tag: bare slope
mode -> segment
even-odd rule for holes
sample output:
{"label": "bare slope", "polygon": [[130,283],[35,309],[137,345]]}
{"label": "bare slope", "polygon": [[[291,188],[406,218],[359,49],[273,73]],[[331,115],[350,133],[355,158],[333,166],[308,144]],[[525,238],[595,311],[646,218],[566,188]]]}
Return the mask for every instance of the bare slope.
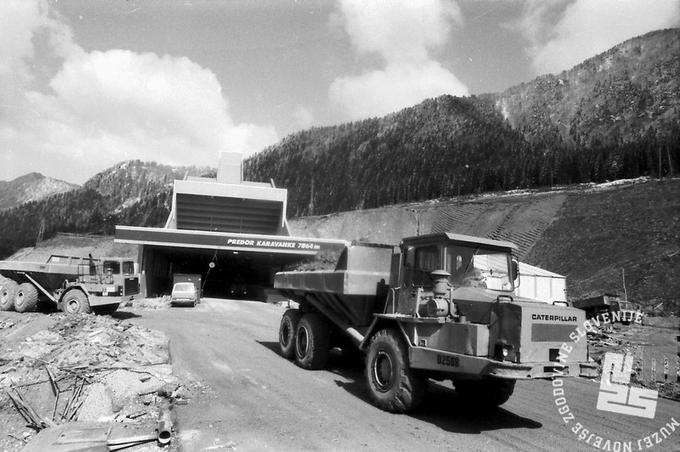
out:
{"label": "bare slope", "polygon": [[577,192],[570,194],[558,216],[537,242],[527,257],[528,261],[569,276],[571,281],[568,293],[574,297],[604,291],[623,292],[622,270],[625,274],[629,299],[653,305],[662,302],[674,305],[677,312],[680,282],[676,276],[680,271],[680,179],[673,179],[619,187],[609,190],[590,192]]}
{"label": "bare slope", "polygon": [[313,217],[303,217],[289,222],[294,234],[322,237],[336,237],[345,239],[397,244],[403,237],[438,232],[452,232],[512,241],[518,245],[520,259],[526,254],[553,219],[567,197],[565,193],[534,193],[524,192],[519,194],[497,194],[465,199],[416,203]]}
{"label": "bare slope", "polygon": [[649,305],[665,302],[665,312],[677,311],[680,280],[671,276],[680,273],[680,179],[662,180],[637,179],[611,184],[596,185],[588,184],[542,192],[511,192],[445,201],[431,201],[321,216],[292,219],[289,223],[293,234],[321,237],[334,237],[397,244],[402,236],[444,231],[509,240],[520,246],[518,255],[521,260],[568,276],[568,297],[575,298],[603,291],[623,292],[621,273],[625,270],[628,298]]}

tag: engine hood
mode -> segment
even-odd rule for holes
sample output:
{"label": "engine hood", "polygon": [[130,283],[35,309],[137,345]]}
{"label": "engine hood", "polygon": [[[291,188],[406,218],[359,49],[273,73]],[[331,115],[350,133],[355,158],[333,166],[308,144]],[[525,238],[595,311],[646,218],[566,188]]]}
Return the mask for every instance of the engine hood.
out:
{"label": "engine hood", "polygon": [[490,323],[491,319],[490,315],[493,308],[498,302],[512,304],[520,309],[525,308],[539,309],[542,312],[559,312],[564,315],[582,315],[582,311],[576,308],[561,306],[555,306],[529,298],[517,296],[512,292],[497,291],[484,288],[468,287],[461,287],[453,290],[452,294],[454,302],[459,312],[467,317],[467,320],[476,323]]}

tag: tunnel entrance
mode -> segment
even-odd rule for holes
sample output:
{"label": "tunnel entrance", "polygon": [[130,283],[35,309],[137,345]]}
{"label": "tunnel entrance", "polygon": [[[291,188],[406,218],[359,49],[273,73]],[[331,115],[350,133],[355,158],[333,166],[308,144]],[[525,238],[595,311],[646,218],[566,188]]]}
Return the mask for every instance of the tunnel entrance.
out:
{"label": "tunnel entrance", "polygon": [[274,274],[301,260],[300,256],[240,251],[195,249],[154,246],[143,246],[142,255],[143,269],[147,296],[159,296],[169,294],[172,289],[174,274],[201,274],[203,296],[221,298],[242,298],[260,300],[265,300],[269,289],[271,289]]}
{"label": "tunnel entrance", "polygon": [[171,294],[174,275],[200,275],[204,297],[263,299],[267,290],[273,287],[274,273],[290,269],[296,263],[305,263],[315,260],[333,262],[348,243],[342,240],[291,236],[286,219],[287,190],[275,186],[273,180],[267,183],[243,180],[243,161],[240,153],[222,151],[216,177],[192,177],[187,175],[184,180],[174,180],[171,209],[164,227],[146,227],[117,225],[115,242],[139,245],[139,262],[141,291],[143,296],[151,297]]}

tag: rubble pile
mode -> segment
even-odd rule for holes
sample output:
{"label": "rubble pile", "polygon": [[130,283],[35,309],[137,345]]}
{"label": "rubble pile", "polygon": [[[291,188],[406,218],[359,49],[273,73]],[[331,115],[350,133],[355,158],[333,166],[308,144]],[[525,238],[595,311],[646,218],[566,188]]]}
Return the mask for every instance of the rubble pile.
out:
{"label": "rubble pile", "polygon": [[146,298],[133,301],[135,302],[130,304],[136,309],[145,309],[149,310],[160,309],[169,309],[171,305],[171,297],[167,295],[158,297],[152,298]]}
{"label": "rubble pile", "polygon": [[53,314],[55,322],[52,326],[27,337],[21,342],[4,347],[0,352],[0,388],[8,387],[15,382],[32,383],[45,378],[43,367],[46,364],[60,372],[75,372],[81,370],[92,372],[99,370],[164,364],[168,362],[168,348],[167,339],[162,333],[135,326],[128,322],[119,320],[106,316]]}
{"label": "rubble pile", "polygon": [[110,317],[85,314],[70,316],[61,313],[25,315],[0,320],[0,342],[4,343],[0,351],[0,417],[16,421],[8,436],[15,444],[6,443],[4,438],[0,438],[0,450],[14,450],[19,440],[28,441],[38,430],[70,422],[155,423],[163,410],[173,403],[187,403],[188,391],[173,374],[169,359],[168,340],[163,333],[134,325],[128,321]]}
{"label": "rubble pile", "polygon": [[[616,324],[604,324],[599,327],[592,325],[592,330],[587,332],[590,357],[598,364],[600,375],[602,371],[602,362],[607,352],[613,352],[633,355],[633,364],[631,378],[632,384],[658,390],[660,396],[680,401],[680,384],[677,380],[677,370],[674,365],[669,366],[669,371],[667,375],[663,375],[663,355],[656,354],[657,365],[655,369],[651,369],[651,360],[658,348],[649,336],[649,331],[642,326],[633,324],[628,326],[624,326]],[[680,365],[680,360],[669,354],[669,360],[674,361]]]}

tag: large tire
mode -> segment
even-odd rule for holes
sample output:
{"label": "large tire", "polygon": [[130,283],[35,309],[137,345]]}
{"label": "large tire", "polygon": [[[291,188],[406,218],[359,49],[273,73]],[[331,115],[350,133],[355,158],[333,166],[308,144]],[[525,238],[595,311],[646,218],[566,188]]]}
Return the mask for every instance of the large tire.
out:
{"label": "large tire", "polygon": [[279,343],[281,354],[287,359],[292,359],[295,357],[296,337],[296,332],[302,313],[297,309],[287,309],[284,313],[281,320],[279,332]]}
{"label": "large tire", "polygon": [[404,413],[412,411],[421,403],[427,390],[427,379],[419,375],[409,366],[407,350],[407,346],[397,330],[385,329],[377,332],[373,337],[370,344],[366,360],[366,375],[371,397],[376,405],[384,410],[396,413]]}
{"label": "large tire", "polygon": [[454,383],[458,397],[464,404],[470,407],[478,407],[484,409],[497,407],[507,402],[514,391],[516,380],[512,380],[493,378],[486,378],[481,380],[455,380]]}
{"label": "large tire", "polygon": [[67,292],[63,299],[62,298],[61,307],[62,311],[68,314],[89,313],[91,310],[88,298],[81,290],[74,289]]}
{"label": "large tire", "polygon": [[36,287],[31,283],[26,282],[19,285],[15,293],[14,300],[14,307],[17,312],[28,312],[36,310],[38,299],[38,292]]}
{"label": "large tire", "polygon": [[0,286],[0,311],[9,311],[15,309],[14,304],[14,297],[18,284],[14,281],[10,279],[6,279]]}
{"label": "large tire", "polygon": [[302,316],[297,326],[295,337],[295,352],[296,364],[302,368],[310,370],[316,370],[324,368],[329,359],[330,351],[330,328],[328,324],[319,314],[313,313],[309,313]]}

